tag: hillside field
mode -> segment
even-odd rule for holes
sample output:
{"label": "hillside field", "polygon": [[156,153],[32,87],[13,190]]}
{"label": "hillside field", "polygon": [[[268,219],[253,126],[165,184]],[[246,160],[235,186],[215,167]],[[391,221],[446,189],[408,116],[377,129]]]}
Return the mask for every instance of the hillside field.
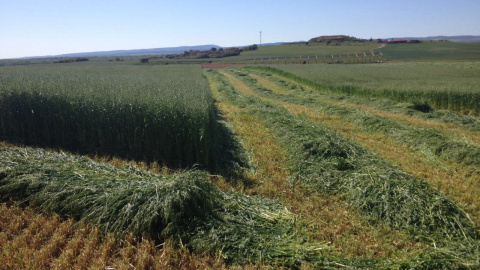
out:
{"label": "hillside field", "polygon": [[[418,44],[394,44],[381,48],[385,58],[394,62],[361,64],[257,64],[250,60],[262,57],[292,57],[321,54],[352,54],[365,51],[380,51],[378,43],[338,44],[290,44],[260,48],[214,63],[247,64],[220,68],[201,67],[189,60],[182,65],[98,60],[79,63],[0,66],[0,232],[0,269],[230,269],[234,268],[343,269],[478,269],[480,265],[480,104],[478,44],[458,45],[447,42],[425,42]],[[431,56],[424,58],[411,56],[412,46],[418,45]],[[436,52],[448,50],[446,58]]]}

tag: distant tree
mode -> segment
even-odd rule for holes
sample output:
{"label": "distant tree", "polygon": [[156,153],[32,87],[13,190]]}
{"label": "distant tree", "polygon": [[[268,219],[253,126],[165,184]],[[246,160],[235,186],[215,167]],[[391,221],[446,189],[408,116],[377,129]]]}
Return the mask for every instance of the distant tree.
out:
{"label": "distant tree", "polygon": [[236,56],[240,54],[240,53],[244,50],[240,48],[229,48],[225,50],[224,49],[223,57]]}
{"label": "distant tree", "polygon": [[254,45],[250,45],[248,48],[248,50],[253,51],[253,50],[257,50],[258,47],[257,44],[252,44]]}
{"label": "distant tree", "polygon": [[200,53],[202,54],[197,54],[199,55],[195,58],[201,59],[206,58],[210,58],[209,54],[207,53]]}
{"label": "distant tree", "polygon": [[144,58],[140,59],[141,63],[148,63],[149,59],[150,58]]}
{"label": "distant tree", "polygon": [[75,59],[73,58],[65,58],[67,59],[62,59],[58,61],[53,62],[55,63],[70,63],[75,62]]}
{"label": "distant tree", "polygon": [[80,58],[76,58],[75,61],[76,62],[90,61],[88,60],[90,59],[83,57],[78,57]]}

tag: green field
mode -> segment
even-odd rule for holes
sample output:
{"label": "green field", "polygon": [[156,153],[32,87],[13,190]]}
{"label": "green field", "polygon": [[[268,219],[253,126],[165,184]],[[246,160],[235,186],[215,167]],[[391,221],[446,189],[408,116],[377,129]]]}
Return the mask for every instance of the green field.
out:
{"label": "green field", "polygon": [[382,64],[360,65],[285,65],[272,66],[324,85],[327,87],[336,87],[349,86],[370,89],[374,91],[390,90],[409,91],[434,91],[457,92],[479,92],[480,79],[478,75],[480,72],[480,62],[476,61],[448,62],[405,62]]}
{"label": "green field", "polygon": [[259,47],[258,50],[245,52],[236,58],[240,60],[254,59],[258,58],[283,57],[295,57],[297,58],[301,56],[305,57],[310,56],[312,57],[317,55],[320,57],[341,54],[350,54],[368,52],[380,46],[380,44],[374,42],[358,43],[351,42],[353,43],[343,43],[341,45],[311,44],[307,45],[303,43],[295,44],[287,44],[276,46]]}
{"label": "green field", "polygon": [[480,60],[480,43],[462,43],[454,42],[432,41],[423,41],[422,43],[414,44],[391,44],[381,49],[386,59],[397,61],[432,61],[439,60],[443,61],[450,60]]}
{"label": "green field", "polygon": [[[325,63],[333,61],[346,61],[350,55],[350,62],[360,62],[365,53],[368,57],[368,61],[373,60],[379,57],[370,59],[371,52],[382,45],[375,42],[353,42],[351,43],[343,43],[327,45],[325,43],[319,44],[312,44],[298,43],[284,44],[276,46],[259,46],[257,50],[243,52],[238,56],[221,58],[201,59],[155,59],[149,63],[154,64],[177,63],[231,63],[244,64],[293,63],[301,63],[306,60],[309,63]],[[359,58],[355,61],[355,53]],[[332,61],[332,54],[334,57]]]}
{"label": "green field", "polygon": [[130,159],[137,159],[168,165],[172,167],[187,167],[198,164],[207,168],[214,168],[213,151],[216,115],[208,85],[202,76],[200,66],[141,66],[104,63],[85,63],[83,64],[59,65],[3,67],[1,71],[0,86],[0,137],[4,140],[20,143],[45,147],[62,148],[84,154],[115,155]]}
{"label": "green field", "polygon": [[266,67],[260,66],[255,66],[251,68],[264,69],[272,68],[272,72],[284,71],[289,78],[299,81],[303,81],[320,90],[332,91],[343,94],[377,98],[387,98],[401,102],[424,103],[439,109],[448,109],[468,114],[480,115],[480,94],[478,86],[480,81],[477,75],[480,71],[480,66],[478,62],[470,61],[455,62],[449,61],[438,61],[436,62],[418,62],[384,63],[364,65],[278,65]]}
{"label": "green field", "polygon": [[[206,60],[180,60],[181,65],[162,60],[152,62],[95,60],[81,63],[0,66],[0,260],[6,269],[42,269],[61,268],[90,269],[224,269],[236,268],[353,269],[478,269],[480,264],[480,103],[478,45],[441,42],[388,45],[381,50],[388,62],[371,64],[264,64],[252,63],[252,59],[359,53],[375,50],[379,43],[358,43],[337,45],[290,44],[258,48],[235,57],[213,60],[214,64],[234,63],[247,65],[215,69],[196,65]],[[143,163],[157,165],[138,168]]]}

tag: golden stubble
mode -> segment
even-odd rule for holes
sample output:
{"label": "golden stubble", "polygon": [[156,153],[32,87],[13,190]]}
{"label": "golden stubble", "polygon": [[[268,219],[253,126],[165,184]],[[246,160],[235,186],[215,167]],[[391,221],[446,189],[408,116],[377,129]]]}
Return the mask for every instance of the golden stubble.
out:
{"label": "golden stubble", "polygon": [[[175,244],[170,240],[160,243],[147,239],[130,235],[122,236],[101,233],[95,226],[75,222],[70,219],[65,220],[56,215],[49,216],[37,213],[31,207],[24,208],[14,204],[10,205],[0,204],[0,263],[0,269],[154,269],[224,269],[229,268],[220,254],[193,254],[184,246]],[[254,269],[252,265],[246,265],[245,269]]]}

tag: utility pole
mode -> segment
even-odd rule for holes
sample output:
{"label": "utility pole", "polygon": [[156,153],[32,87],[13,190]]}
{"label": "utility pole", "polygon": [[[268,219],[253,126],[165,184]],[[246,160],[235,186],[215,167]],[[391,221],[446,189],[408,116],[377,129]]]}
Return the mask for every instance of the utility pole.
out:
{"label": "utility pole", "polygon": [[262,31],[258,32],[260,33],[260,46],[262,43]]}

